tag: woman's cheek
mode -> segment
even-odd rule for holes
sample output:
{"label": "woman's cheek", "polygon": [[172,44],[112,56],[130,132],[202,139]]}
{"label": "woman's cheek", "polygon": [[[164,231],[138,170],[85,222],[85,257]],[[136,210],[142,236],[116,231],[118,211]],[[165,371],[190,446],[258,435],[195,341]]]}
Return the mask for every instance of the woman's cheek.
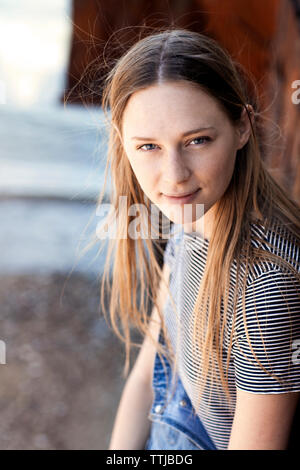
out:
{"label": "woman's cheek", "polygon": [[144,165],[140,164],[141,163],[132,162],[131,166],[134,173],[142,189],[148,197],[149,197],[153,183],[152,184],[154,174]]}
{"label": "woman's cheek", "polygon": [[145,171],[145,167],[139,163],[135,162],[132,166],[134,172],[138,180],[142,182],[145,180],[146,173]]}
{"label": "woman's cheek", "polygon": [[213,173],[223,178],[230,174],[233,170],[235,161],[233,148],[229,146],[227,148],[225,143],[224,146],[216,149],[216,152],[209,158],[209,162],[213,165],[212,167]]}
{"label": "woman's cheek", "polygon": [[139,182],[140,182],[141,178],[142,180],[143,174],[143,170],[142,166],[137,160],[133,158],[129,158],[129,160],[131,168]]}

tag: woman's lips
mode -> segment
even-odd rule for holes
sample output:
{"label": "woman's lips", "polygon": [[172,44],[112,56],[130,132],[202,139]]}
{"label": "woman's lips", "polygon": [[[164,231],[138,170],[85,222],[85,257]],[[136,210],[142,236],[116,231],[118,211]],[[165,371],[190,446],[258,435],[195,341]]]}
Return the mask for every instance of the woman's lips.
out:
{"label": "woman's lips", "polygon": [[166,196],[164,193],[164,196],[168,202],[175,204],[182,204],[190,202],[193,200],[201,189],[202,188],[198,188],[196,191],[188,195],[179,197],[170,196]]}

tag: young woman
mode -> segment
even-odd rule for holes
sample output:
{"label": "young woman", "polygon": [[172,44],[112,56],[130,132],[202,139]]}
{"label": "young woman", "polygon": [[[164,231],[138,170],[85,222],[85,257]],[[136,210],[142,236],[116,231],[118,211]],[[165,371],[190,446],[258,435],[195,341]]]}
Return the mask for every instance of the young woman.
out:
{"label": "young woman", "polygon": [[[118,320],[125,334],[127,372],[130,347],[130,329],[133,325],[145,335],[141,351],[124,387],[108,449],[286,449],[291,441],[300,390],[300,271],[299,254],[300,210],[295,201],[288,197],[267,171],[261,154],[263,146],[258,133],[260,121],[257,99],[249,93],[242,69],[215,41],[203,35],[181,29],[171,29],[150,35],[134,44],[117,62],[107,77],[103,97],[103,109],[110,112],[110,135],[108,153],[113,185],[112,202],[114,220],[118,221],[115,234],[109,241],[115,249],[109,312],[115,332],[123,339],[117,324]],[[163,232],[161,221],[154,224],[153,207],[173,226],[170,233]],[[143,237],[131,236],[137,206],[142,214],[138,219]],[[147,315],[149,298],[153,300],[152,316]],[[157,257],[157,251],[165,256],[162,269]],[[166,251],[161,250],[160,243],[167,240]],[[109,285],[104,275],[102,289]],[[126,196],[121,206],[119,196]]]}

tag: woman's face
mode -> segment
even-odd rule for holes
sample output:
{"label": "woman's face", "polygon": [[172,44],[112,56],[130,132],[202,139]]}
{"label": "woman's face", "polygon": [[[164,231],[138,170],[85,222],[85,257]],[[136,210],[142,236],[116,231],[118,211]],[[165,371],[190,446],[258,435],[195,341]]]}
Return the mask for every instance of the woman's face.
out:
{"label": "woman's face", "polygon": [[[247,115],[244,109],[240,125],[233,126],[215,99],[196,86],[186,81],[179,82],[167,82],[149,87],[132,94],[123,113],[122,138],[124,149],[136,178],[147,197],[174,223],[183,225],[185,231],[199,232],[206,238],[210,239],[214,206],[226,190],[232,177],[237,150],[244,146],[248,139],[251,129]],[[181,198],[171,196],[187,195],[194,192],[192,196]]]}

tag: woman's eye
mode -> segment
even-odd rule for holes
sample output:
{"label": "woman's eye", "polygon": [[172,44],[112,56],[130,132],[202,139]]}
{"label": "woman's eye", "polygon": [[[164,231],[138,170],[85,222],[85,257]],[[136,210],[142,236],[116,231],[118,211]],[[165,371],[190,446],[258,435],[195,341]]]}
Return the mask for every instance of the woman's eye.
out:
{"label": "woman's eye", "polygon": [[203,140],[207,141],[207,142],[211,140],[211,138],[207,136],[202,136],[204,137],[200,136],[202,137],[197,137],[191,141],[190,140],[190,144],[193,142]]}
{"label": "woman's eye", "polygon": [[[144,144],[136,149],[140,150],[145,151],[150,151],[155,150],[156,145],[151,143],[146,143],[148,144]],[[189,142],[190,145],[192,142],[198,141],[205,141],[207,142],[211,140],[211,138],[207,136],[199,137],[194,138],[192,141]],[[196,143],[191,145],[201,145],[201,142]]]}
{"label": "woman's eye", "polygon": [[145,144],[139,147],[138,146],[138,150],[147,151],[152,149],[143,149],[143,147],[152,146],[156,145],[155,144],[149,143],[150,144]]}

